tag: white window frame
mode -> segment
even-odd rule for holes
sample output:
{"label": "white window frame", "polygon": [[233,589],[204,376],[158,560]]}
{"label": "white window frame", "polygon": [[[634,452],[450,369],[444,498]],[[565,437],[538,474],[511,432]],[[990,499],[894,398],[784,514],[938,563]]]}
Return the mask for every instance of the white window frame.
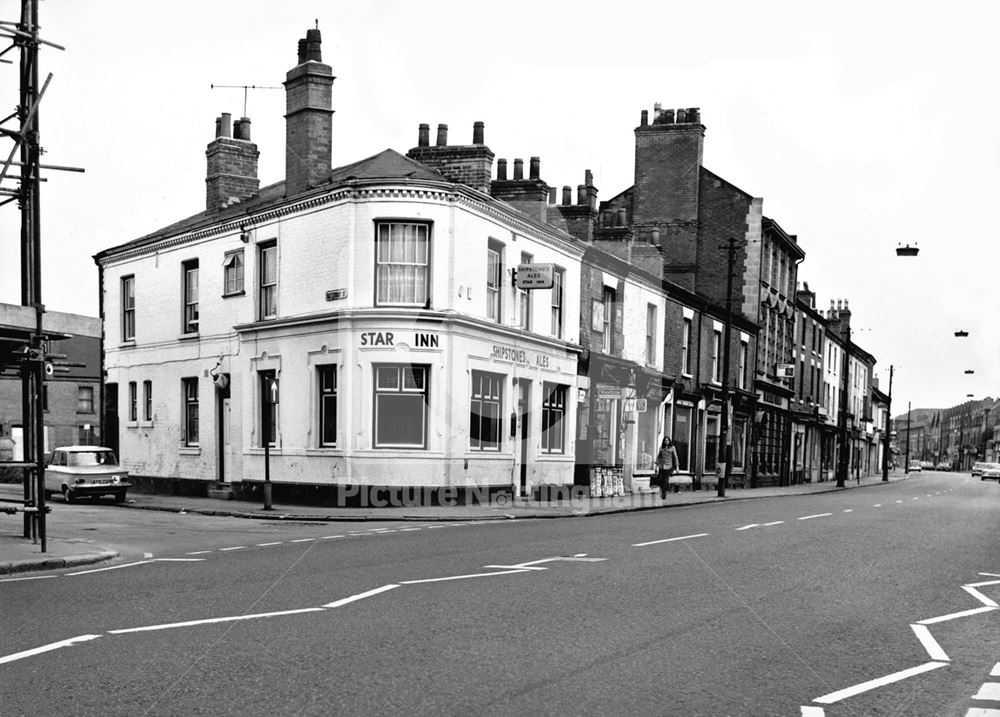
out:
{"label": "white window frame", "polygon": [[502,323],[502,286],[504,250],[504,244],[492,238],[488,241],[487,256],[487,274],[486,281],[487,315],[488,320],[498,323]]}
{"label": "white window frame", "polygon": [[[506,375],[489,372],[473,370],[470,397],[470,413],[469,446],[470,451],[499,452],[503,444],[503,404]],[[484,436],[484,427],[492,417],[495,429],[495,440],[490,436]],[[491,409],[494,415],[490,415]]]}
{"label": "white window frame", "polygon": [[[373,421],[372,444],[374,448],[381,449],[403,448],[412,449],[425,449],[427,445],[429,405],[430,396],[429,391],[430,366],[422,364],[400,363],[378,363],[372,365],[373,385],[372,389],[373,405]],[[383,428],[380,424],[380,398],[384,396],[422,396],[421,427],[421,439],[419,443],[407,443],[382,439]],[[385,377],[394,368],[396,372],[395,386],[381,385],[382,371],[386,371]],[[406,386],[408,375],[412,378],[421,377],[420,386],[415,379],[412,386]]]}
{"label": "white window frame", "polygon": [[135,340],[135,274],[121,277],[122,324],[122,341],[127,342]]}
{"label": "white window frame", "polygon": [[[375,305],[380,306],[407,306],[426,307],[430,305],[431,225],[425,222],[378,220],[375,224]],[[406,282],[410,280],[413,285],[407,289]]]}
{"label": "white window frame", "polygon": [[244,282],[245,278],[244,263],[244,250],[240,248],[225,253],[223,264],[223,296],[227,296],[240,295],[244,293]]}
{"label": "white window frame", "polygon": [[278,277],[277,241],[268,241],[258,245],[258,310],[260,320],[269,320],[277,318],[278,313],[277,302]]}
{"label": "white window frame", "polygon": [[182,262],[182,298],[183,304],[182,327],[182,333],[187,334],[199,333],[199,259],[191,259]]}
{"label": "white window frame", "polygon": [[567,423],[567,408],[566,403],[569,390],[567,385],[550,382],[543,382],[540,449],[542,454],[565,454]]}

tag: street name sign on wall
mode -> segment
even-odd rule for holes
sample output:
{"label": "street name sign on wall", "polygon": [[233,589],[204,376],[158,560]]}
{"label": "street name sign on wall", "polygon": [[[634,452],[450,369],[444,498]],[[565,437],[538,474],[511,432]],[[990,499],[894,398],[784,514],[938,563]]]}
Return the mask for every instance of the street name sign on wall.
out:
{"label": "street name sign on wall", "polygon": [[551,289],[553,286],[554,264],[519,264],[517,268],[516,279],[516,286],[520,289]]}

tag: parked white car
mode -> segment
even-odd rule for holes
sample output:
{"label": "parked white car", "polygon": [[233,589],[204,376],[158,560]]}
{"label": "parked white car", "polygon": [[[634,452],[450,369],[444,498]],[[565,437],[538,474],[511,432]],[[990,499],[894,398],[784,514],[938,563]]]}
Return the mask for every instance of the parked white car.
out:
{"label": "parked white car", "polygon": [[110,448],[93,446],[68,446],[56,448],[53,452],[52,458],[45,470],[44,479],[44,488],[47,497],[59,492],[68,502],[72,502],[77,498],[83,496],[97,497],[104,495],[112,495],[117,503],[125,500],[127,488],[131,486],[127,471],[120,468],[114,452]]}
{"label": "parked white car", "polygon": [[981,480],[994,479],[1000,480],[1000,464],[996,463],[984,463],[981,474]]}

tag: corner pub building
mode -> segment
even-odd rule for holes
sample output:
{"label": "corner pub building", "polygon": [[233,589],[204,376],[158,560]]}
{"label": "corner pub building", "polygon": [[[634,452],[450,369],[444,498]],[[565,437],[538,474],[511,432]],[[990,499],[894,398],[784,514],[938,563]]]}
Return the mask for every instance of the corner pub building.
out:
{"label": "corner pub building", "polygon": [[[483,125],[476,123],[472,145],[447,147],[446,127],[439,128],[438,147],[430,147],[425,124],[411,157],[439,150],[437,166],[390,150],[332,170],[332,71],[321,59],[319,30],[309,30],[286,80],[286,179],[259,189],[256,146],[250,139],[250,119],[217,119],[215,138],[207,147],[206,211],[95,256],[100,274],[107,384],[120,397],[108,410],[118,412],[122,461],[138,479],[185,479],[241,492],[264,479],[267,438],[271,480],[281,484],[475,489],[516,488],[524,493],[541,484],[573,484],[577,394],[587,377],[578,377],[580,264],[586,246],[565,231],[536,220],[489,194],[493,154],[483,143]],[[512,268],[525,263],[553,265],[553,288],[527,291],[514,286]]]}

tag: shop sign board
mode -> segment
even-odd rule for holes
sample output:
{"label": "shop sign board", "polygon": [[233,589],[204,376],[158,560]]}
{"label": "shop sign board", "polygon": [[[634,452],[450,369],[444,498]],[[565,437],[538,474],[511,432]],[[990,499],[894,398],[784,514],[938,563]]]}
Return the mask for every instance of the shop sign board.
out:
{"label": "shop sign board", "polygon": [[600,400],[616,400],[622,398],[622,389],[618,386],[606,384],[596,384],[596,398]]}
{"label": "shop sign board", "polygon": [[545,264],[519,264],[517,268],[516,277],[516,286],[520,289],[551,289],[553,286],[554,265],[550,263]]}

